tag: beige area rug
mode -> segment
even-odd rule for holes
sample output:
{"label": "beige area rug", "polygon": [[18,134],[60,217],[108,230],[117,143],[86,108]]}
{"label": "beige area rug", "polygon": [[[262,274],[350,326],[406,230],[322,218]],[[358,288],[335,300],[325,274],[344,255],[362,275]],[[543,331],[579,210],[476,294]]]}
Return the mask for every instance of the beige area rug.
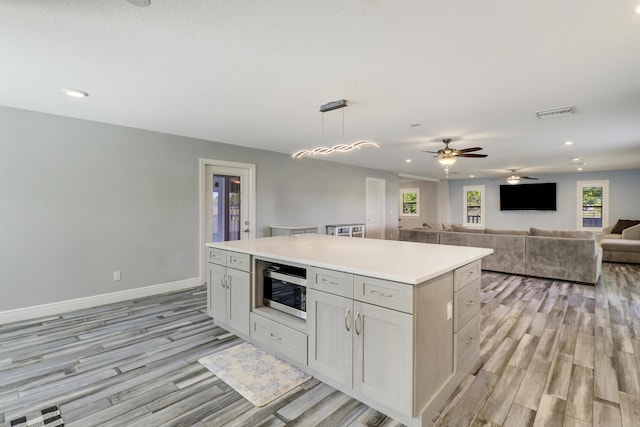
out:
{"label": "beige area rug", "polygon": [[205,367],[237,391],[255,406],[261,407],[276,399],[312,377],[268,353],[248,343],[243,343],[197,360]]}

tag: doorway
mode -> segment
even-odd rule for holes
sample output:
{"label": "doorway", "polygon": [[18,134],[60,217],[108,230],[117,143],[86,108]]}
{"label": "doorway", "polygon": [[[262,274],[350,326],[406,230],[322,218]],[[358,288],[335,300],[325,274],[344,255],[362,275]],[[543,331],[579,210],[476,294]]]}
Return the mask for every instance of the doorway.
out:
{"label": "doorway", "polygon": [[386,181],[382,179],[367,177],[366,180],[366,232],[365,234],[367,238],[385,239],[385,225],[386,221],[385,214],[385,189]]}
{"label": "doorway", "polygon": [[247,239],[255,236],[255,165],[207,159],[200,159],[200,275],[202,284],[206,282],[206,252],[205,243],[230,241]]}

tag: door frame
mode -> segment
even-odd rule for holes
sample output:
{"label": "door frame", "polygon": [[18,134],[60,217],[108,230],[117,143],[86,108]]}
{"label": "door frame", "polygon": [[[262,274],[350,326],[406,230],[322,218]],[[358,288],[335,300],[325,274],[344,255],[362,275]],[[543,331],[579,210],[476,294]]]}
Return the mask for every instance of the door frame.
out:
{"label": "door frame", "polygon": [[207,283],[206,262],[205,238],[204,235],[205,231],[206,205],[205,197],[206,181],[205,183],[206,175],[205,170],[207,166],[233,168],[245,170],[248,173],[249,179],[247,184],[242,186],[242,191],[248,191],[249,209],[248,207],[249,223],[249,231],[248,235],[240,233],[242,237],[253,238],[256,234],[256,164],[251,164],[211,159],[199,158],[199,165],[199,244],[198,253],[200,258],[199,267],[201,284]]}

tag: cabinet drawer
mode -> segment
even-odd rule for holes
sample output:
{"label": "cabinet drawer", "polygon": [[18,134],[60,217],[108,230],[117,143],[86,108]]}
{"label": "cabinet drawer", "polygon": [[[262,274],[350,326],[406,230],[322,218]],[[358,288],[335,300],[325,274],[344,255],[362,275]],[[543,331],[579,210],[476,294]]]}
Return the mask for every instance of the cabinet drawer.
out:
{"label": "cabinet drawer", "polygon": [[462,289],[463,287],[479,278],[481,274],[481,267],[480,260],[478,260],[473,262],[454,270],[454,290],[456,291]]}
{"label": "cabinet drawer", "polygon": [[454,364],[456,371],[465,371],[471,369],[480,356],[480,343],[479,339],[480,335],[480,316],[476,316],[458,331],[460,332],[454,333]]}
{"label": "cabinet drawer", "polygon": [[226,257],[227,267],[235,269],[244,271],[249,272],[251,271],[250,255],[241,253],[233,252],[228,251]]}
{"label": "cabinet drawer", "polygon": [[208,248],[208,261],[217,264],[221,265],[226,266],[226,259],[227,255],[225,250],[214,248]]}
{"label": "cabinet drawer", "polygon": [[267,348],[273,350],[281,355],[301,364],[307,365],[307,335],[284,325],[258,315],[251,313],[251,326],[250,335],[251,339]]}
{"label": "cabinet drawer", "polygon": [[309,280],[309,286],[314,289],[349,298],[353,298],[353,275],[337,271],[315,268],[311,269],[311,280]]}
{"label": "cabinet drawer", "polygon": [[414,288],[410,285],[378,279],[361,276],[354,276],[354,299],[360,301],[413,314],[413,298]]}
{"label": "cabinet drawer", "polygon": [[454,330],[457,331],[465,325],[470,320],[480,312],[480,278],[454,293]]}

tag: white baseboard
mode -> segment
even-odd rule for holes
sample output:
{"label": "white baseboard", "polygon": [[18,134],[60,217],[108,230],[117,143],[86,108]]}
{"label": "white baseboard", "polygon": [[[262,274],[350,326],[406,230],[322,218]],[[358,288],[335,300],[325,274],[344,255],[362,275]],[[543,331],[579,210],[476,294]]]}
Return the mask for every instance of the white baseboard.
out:
{"label": "white baseboard", "polygon": [[123,301],[194,287],[201,285],[200,279],[198,277],[189,279],[121,291],[105,294],[86,297],[16,309],[4,311],[0,312],[0,325],[8,323],[55,315],[75,310],[82,309]]}

